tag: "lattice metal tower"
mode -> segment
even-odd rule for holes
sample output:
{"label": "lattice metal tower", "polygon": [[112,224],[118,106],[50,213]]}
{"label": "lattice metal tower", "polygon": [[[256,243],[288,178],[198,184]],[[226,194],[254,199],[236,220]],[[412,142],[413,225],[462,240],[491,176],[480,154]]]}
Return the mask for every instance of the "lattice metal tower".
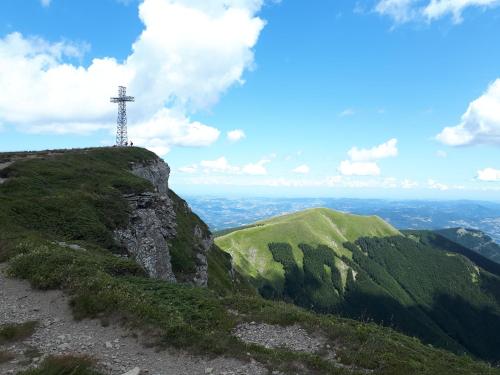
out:
{"label": "lattice metal tower", "polygon": [[128,142],[127,129],[127,120],[126,103],[135,101],[134,97],[126,95],[126,87],[119,86],[118,91],[118,97],[112,97],[111,100],[112,103],[118,103],[117,131],[116,138],[116,146],[126,146]]}

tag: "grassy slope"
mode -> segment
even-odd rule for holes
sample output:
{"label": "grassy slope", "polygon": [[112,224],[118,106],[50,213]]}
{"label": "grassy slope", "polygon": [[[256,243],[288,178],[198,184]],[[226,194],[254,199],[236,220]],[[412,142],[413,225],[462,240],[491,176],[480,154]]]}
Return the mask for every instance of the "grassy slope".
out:
{"label": "grassy slope", "polygon": [[233,356],[245,359],[253,358],[265,364],[272,370],[276,369],[292,374],[364,374],[365,372],[340,369],[317,355],[305,355],[282,350],[272,350],[252,345],[245,345],[232,336],[231,332],[239,322],[253,321],[287,325],[299,323],[311,332],[320,332],[327,337],[329,345],[336,348],[339,360],[343,364],[373,370],[373,374],[388,375],[499,375],[500,370],[491,368],[464,356],[460,357],[422,344],[416,339],[405,336],[387,328],[326,315],[316,315],[289,304],[267,301],[258,297],[235,293],[222,297],[211,290],[184,285],[173,284],[152,280],[136,274],[129,264],[109,254],[98,256],[88,251],[76,251],[49,243],[23,241],[14,251],[19,254],[10,260],[9,273],[14,276],[28,279],[36,288],[62,288],[72,295],[71,305],[77,318],[94,317],[100,318],[113,317],[135,327],[146,329],[151,342],[161,346],[174,346],[189,349],[196,352]]}
{"label": "grassy slope", "polygon": [[[71,294],[71,305],[77,318],[94,317],[119,319],[135,327],[148,330],[150,338],[158,345],[176,346],[206,353],[231,355],[245,359],[254,358],[269,366],[290,373],[327,374],[351,374],[360,372],[340,369],[316,355],[304,355],[282,350],[271,350],[244,344],[230,334],[239,321],[259,321],[277,324],[300,324],[312,331],[320,330],[328,337],[330,345],[336,347],[341,363],[375,370],[374,374],[388,375],[405,374],[457,374],[498,375],[500,371],[475,361],[423,345],[418,341],[377,325],[361,323],[331,316],[319,316],[288,304],[266,301],[255,295],[244,281],[228,274],[230,259],[215,246],[209,253],[209,289],[149,280],[135,262],[117,257],[110,252],[118,250],[109,240],[109,230],[126,220],[127,210],[121,199],[122,192],[150,190],[150,185],[127,172],[128,163],[155,157],[142,149],[97,149],[70,152],[62,155],[44,154],[42,159],[20,161],[0,173],[10,180],[0,186],[0,259],[9,260],[9,271],[12,276],[28,279],[35,288],[60,288]],[[76,361],[63,359],[45,362],[38,373],[60,373],[61,365],[72,374]],[[83,246],[83,250],[73,250],[55,243],[61,240],[76,242]]]}
{"label": "grassy slope", "polygon": [[[277,285],[283,284],[284,278],[284,273],[282,265],[274,261],[271,253],[268,248],[268,244],[274,242],[289,243],[292,247],[294,258],[301,267],[304,259],[298,245],[304,242],[312,246],[325,245],[333,248],[338,257],[345,256],[351,258],[351,252],[342,245],[346,242],[351,242],[363,236],[388,236],[400,234],[397,230],[377,217],[366,217],[342,213],[323,208],[317,208],[303,211],[258,222],[254,225],[216,238],[216,244],[232,255],[236,266],[242,273],[254,279],[259,287],[261,278]],[[346,275],[344,271],[344,280]]]}

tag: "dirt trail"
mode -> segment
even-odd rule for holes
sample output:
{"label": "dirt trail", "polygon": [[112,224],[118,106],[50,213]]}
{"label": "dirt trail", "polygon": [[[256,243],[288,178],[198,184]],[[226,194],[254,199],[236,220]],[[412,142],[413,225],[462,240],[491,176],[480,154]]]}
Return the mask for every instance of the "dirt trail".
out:
{"label": "dirt trail", "polygon": [[61,291],[34,291],[27,282],[5,277],[6,264],[0,264],[0,324],[11,323],[20,323],[36,320],[39,324],[33,336],[19,343],[1,346],[0,350],[7,351],[15,355],[13,360],[0,365],[0,374],[14,374],[39,362],[46,356],[52,354],[79,354],[88,355],[96,359],[102,371],[110,375],[122,374],[137,367],[142,370],[141,374],[161,375],[236,374],[260,375],[269,373],[263,366],[254,361],[246,363],[234,359],[220,357],[211,359],[189,355],[188,353],[171,350],[158,352],[153,348],[146,348],[128,331],[121,327],[112,325],[105,327],[97,320],[74,321],[67,298]]}

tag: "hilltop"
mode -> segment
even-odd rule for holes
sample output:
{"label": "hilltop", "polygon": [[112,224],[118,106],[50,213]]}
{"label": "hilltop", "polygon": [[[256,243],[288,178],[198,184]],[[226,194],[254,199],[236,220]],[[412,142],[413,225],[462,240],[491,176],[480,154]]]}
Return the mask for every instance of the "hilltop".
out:
{"label": "hilltop", "polygon": [[[14,369],[24,375],[67,373],[82,375],[120,374],[136,364],[149,371],[169,371],[174,374],[367,374],[393,375],[398,374],[500,374],[497,370],[466,355],[461,356],[425,345],[418,340],[372,323],[360,322],[331,315],[321,315],[284,302],[264,300],[233,266],[231,257],[219,249],[206,225],[168,185],[169,166],[155,154],[140,148],[97,148],[80,150],[0,154],[0,263],[3,303],[0,308],[0,372]],[[360,221],[366,229],[351,228],[334,240],[342,241],[344,236],[351,241],[366,233],[403,237],[377,218]],[[354,263],[359,254],[342,243],[338,250],[343,262],[353,269],[347,275],[346,283],[357,272],[356,280],[361,280],[362,274]],[[330,214],[319,211],[321,227],[330,227]],[[165,362],[167,367],[154,367]]]}
{"label": "hilltop", "polygon": [[233,230],[218,233],[216,240],[217,245],[228,252],[233,258],[235,264],[239,271],[253,279],[258,287],[265,287],[267,281],[273,283],[278,289],[284,282],[284,270],[280,263],[274,260],[268,245],[272,243],[285,243],[290,245],[293,258],[299,267],[303,266],[304,256],[299,244],[307,244],[314,247],[322,245],[330,247],[334,251],[336,261],[341,274],[344,287],[349,267],[342,262],[341,257],[352,258],[352,251],[343,245],[363,237],[400,235],[398,231],[377,216],[367,217],[343,213],[324,208],[314,208],[257,222],[253,225]]}
{"label": "hilltop", "polygon": [[365,217],[347,214],[325,209],[312,209],[259,222],[243,228],[224,232],[215,240],[216,244],[231,255],[238,270],[267,298],[285,300],[321,313],[334,313],[357,319],[369,319],[419,337],[427,342],[459,353],[466,351],[491,360],[500,360],[496,348],[500,346],[500,340],[493,332],[500,328],[500,270],[495,263],[433,232],[421,231],[399,232],[378,217]]}

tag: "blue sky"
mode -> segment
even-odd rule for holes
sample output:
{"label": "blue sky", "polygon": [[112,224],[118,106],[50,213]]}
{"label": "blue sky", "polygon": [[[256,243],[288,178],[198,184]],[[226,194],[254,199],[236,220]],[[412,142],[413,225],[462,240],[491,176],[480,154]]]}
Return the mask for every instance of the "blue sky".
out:
{"label": "blue sky", "polygon": [[77,1],[3,0],[0,6],[0,87],[4,94],[0,101],[0,151],[112,145],[116,108],[108,101],[119,83],[129,86],[129,93],[138,99],[129,107],[130,139],[161,154],[172,168],[171,184],[180,194],[296,196],[333,196],[399,198],[479,199],[500,200],[500,80],[500,1],[491,0],[478,7],[476,0],[446,0],[307,1],[213,0]]}

